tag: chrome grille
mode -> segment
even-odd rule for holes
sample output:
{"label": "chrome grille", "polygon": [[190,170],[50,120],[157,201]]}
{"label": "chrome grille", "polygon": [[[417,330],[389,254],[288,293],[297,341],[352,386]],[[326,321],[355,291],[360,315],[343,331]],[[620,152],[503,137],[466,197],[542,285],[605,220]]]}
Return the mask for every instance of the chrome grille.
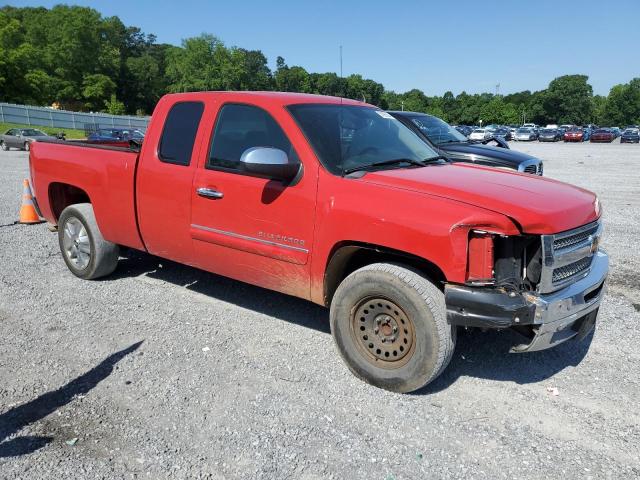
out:
{"label": "chrome grille", "polygon": [[542,235],[542,269],[538,289],[539,293],[549,293],[568,285],[584,274],[588,274],[594,255],[597,250],[600,236],[602,232],[602,226],[600,222],[594,222],[578,228],[552,235]]}
{"label": "chrome grille", "polygon": [[594,223],[585,230],[562,237],[556,237],[553,243],[553,247],[555,251],[561,250],[585,242],[592,235],[598,230],[598,224]]}
{"label": "chrome grille", "polygon": [[524,170],[525,173],[534,174],[538,173],[537,172],[537,167],[534,163],[533,165],[526,166]]}
{"label": "chrome grille", "polygon": [[590,256],[578,261],[562,267],[554,269],[552,275],[552,283],[555,284],[561,283],[575,276],[588,270],[591,264],[593,257]]}

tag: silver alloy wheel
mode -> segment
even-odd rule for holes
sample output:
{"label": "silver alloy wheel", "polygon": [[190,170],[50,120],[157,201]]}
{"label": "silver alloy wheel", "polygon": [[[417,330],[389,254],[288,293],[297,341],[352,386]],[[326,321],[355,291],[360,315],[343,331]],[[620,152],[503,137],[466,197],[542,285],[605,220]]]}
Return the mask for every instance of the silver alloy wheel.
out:
{"label": "silver alloy wheel", "polygon": [[77,269],[82,270],[87,267],[91,259],[91,247],[87,231],[82,222],[75,217],[71,216],[67,220],[64,226],[64,236],[63,238],[64,252],[68,259]]}

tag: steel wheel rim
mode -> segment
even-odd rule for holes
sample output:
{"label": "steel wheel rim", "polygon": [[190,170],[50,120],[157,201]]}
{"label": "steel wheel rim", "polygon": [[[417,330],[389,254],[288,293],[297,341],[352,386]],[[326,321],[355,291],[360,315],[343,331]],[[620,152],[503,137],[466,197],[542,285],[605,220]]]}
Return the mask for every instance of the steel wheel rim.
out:
{"label": "steel wheel rim", "polygon": [[87,231],[85,227],[81,221],[75,217],[69,217],[65,223],[63,234],[63,244],[64,252],[67,258],[77,269],[82,270],[88,267],[92,255],[90,242]]}
{"label": "steel wheel rim", "polygon": [[360,352],[368,362],[379,368],[392,369],[403,367],[412,358],[416,343],[415,328],[413,322],[395,302],[383,297],[369,297],[362,300],[352,310],[350,322],[352,336]]}

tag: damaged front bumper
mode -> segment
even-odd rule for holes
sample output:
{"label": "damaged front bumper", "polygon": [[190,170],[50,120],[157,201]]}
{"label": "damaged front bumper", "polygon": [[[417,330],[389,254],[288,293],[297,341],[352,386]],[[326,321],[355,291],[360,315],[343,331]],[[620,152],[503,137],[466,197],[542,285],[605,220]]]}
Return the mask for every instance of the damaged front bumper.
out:
{"label": "damaged front bumper", "polygon": [[511,352],[521,352],[543,350],[557,345],[575,337],[581,339],[587,336],[594,327],[599,307],[605,291],[605,283],[608,272],[608,256],[599,250],[594,256],[589,274],[581,279],[557,291],[547,294],[540,294],[525,292],[509,292],[503,289],[473,287],[449,284],[444,288],[448,322],[453,325],[486,328],[513,328],[529,337],[530,342],[512,347]]}

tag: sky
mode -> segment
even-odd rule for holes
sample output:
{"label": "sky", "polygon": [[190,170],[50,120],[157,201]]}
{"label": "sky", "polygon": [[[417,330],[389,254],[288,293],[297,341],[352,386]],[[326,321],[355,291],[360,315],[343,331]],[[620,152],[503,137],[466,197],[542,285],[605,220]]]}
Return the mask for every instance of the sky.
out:
{"label": "sky", "polygon": [[[275,68],[276,56],[283,56],[289,66],[300,65],[310,72],[340,72],[340,44],[343,48],[343,75],[358,73],[383,84],[385,88],[401,92],[417,87],[429,95],[442,95],[445,91],[475,93],[488,92],[506,94],[524,90],[543,90],[553,78],[565,74],[587,74],[596,94],[606,95],[612,86],[640,76],[640,4],[639,0],[593,1],[507,0],[401,1],[360,0],[278,1],[231,0],[219,1],[100,0],[92,2],[77,0],[69,3],[93,7],[106,16],[118,15],[126,25],[138,26],[146,33],[156,34],[158,42],[179,45],[182,39],[205,33],[214,34],[227,45],[260,50],[267,56],[271,69]],[[11,1],[12,6],[53,6],[62,1]]]}

